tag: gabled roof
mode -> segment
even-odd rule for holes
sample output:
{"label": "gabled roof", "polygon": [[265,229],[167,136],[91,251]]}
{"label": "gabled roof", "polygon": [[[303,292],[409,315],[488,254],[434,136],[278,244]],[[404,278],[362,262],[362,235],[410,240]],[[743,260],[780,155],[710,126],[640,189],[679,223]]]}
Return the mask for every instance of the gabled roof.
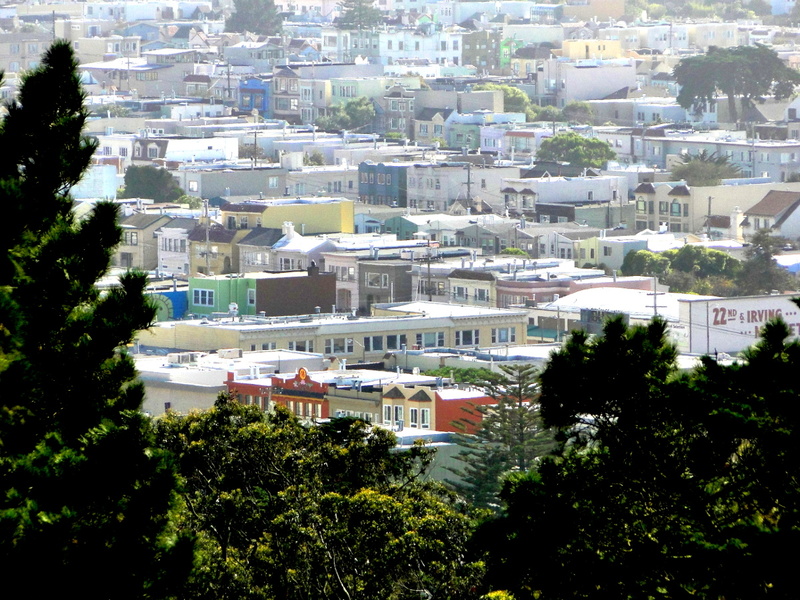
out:
{"label": "gabled roof", "polygon": [[670,196],[691,196],[690,188],[687,185],[681,184],[672,188],[668,194]]}
{"label": "gabled roof", "polygon": [[179,217],[173,219],[169,222],[161,226],[158,230],[169,229],[185,229],[191,231],[198,223],[196,219],[185,217]]}
{"label": "gabled roof", "polygon": [[[236,234],[237,230],[229,230],[217,225],[213,225],[210,229],[208,235],[209,242],[220,243],[231,243]],[[190,232],[188,239],[194,242],[206,242],[206,227],[199,224],[194,230]]]}
{"label": "gabled roof", "polygon": [[398,387],[393,387],[388,390],[384,395],[383,393],[383,398],[392,399],[400,399],[405,397],[402,392]]}
{"label": "gabled roof", "polygon": [[427,394],[425,390],[420,390],[409,397],[408,401],[423,402],[427,402],[431,401],[431,397]]}
{"label": "gabled roof", "polygon": [[644,182],[640,184],[633,190],[634,194],[655,194],[656,192],[655,188],[653,184],[649,182]]}
{"label": "gabled roof", "polygon": [[436,114],[441,114],[443,119],[447,119],[453,111],[454,109],[447,108],[443,109],[435,108],[423,108],[418,114],[415,120],[424,121],[431,121]]}
{"label": "gabled roof", "polygon": [[171,219],[165,215],[149,213],[136,213],[121,219],[120,224],[126,227],[144,229],[154,224],[160,220]]}
{"label": "gabled roof", "polygon": [[709,217],[707,217],[704,223],[703,227],[710,227],[726,229],[730,228],[731,222],[731,216],[712,215]]}
{"label": "gabled roof", "polygon": [[762,200],[745,212],[745,216],[759,216],[774,217],[776,220],[775,226],[780,225],[797,207],[800,203],[800,192],[770,190]]}
{"label": "gabled roof", "polygon": [[239,245],[258,246],[271,247],[285,235],[280,228],[271,228],[257,227],[251,230],[244,238],[239,241]]}

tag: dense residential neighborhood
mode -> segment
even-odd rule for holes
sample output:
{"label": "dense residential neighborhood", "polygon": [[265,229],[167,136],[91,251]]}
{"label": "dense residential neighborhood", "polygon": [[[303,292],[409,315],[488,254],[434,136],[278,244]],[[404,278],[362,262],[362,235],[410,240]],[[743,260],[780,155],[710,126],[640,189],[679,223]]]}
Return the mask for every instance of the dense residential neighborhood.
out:
{"label": "dense residential neighborhood", "polygon": [[[341,0],[151,0],[42,2],[0,4],[0,193],[11,223],[0,265],[0,445],[0,557],[11,573],[8,596],[46,597],[73,588],[85,598],[386,599],[794,598],[790,548],[798,540],[798,384],[800,339],[800,9],[793,0],[684,1],[602,0]],[[52,575],[30,584],[25,570],[39,562]]]}

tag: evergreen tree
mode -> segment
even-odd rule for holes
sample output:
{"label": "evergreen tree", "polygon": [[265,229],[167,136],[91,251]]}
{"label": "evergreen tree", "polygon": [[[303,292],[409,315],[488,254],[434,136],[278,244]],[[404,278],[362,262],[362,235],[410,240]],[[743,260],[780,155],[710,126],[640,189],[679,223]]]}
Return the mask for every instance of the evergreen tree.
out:
{"label": "evergreen tree", "polygon": [[535,367],[516,365],[512,366],[500,365],[504,375],[487,382],[487,392],[497,403],[493,405],[474,405],[459,423],[465,428],[469,427],[478,429],[474,435],[461,434],[457,440],[463,449],[456,458],[465,466],[451,470],[460,479],[448,483],[475,506],[484,507],[498,507],[497,495],[501,488],[503,476],[512,471],[523,471],[533,467],[537,458],[547,454],[553,447],[553,434],[544,428],[539,412]]}
{"label": "evergreen tree", "polygon": [[799,418],[796,372],[800,365],[800,342],[787,342],[789,328],[782,322],[767,323],[762,340],[734,366],[723,366],[707,356],[698,370],[682,376],[676,375],[676,349],[666,340],[666,323],[656,320],[647,326],[627,328],[619,318],[606,323],[603,337],[592,339],[578,332],[553,357],[541,377],[544,421],[558,428],[560,447],[556,457],[543,461],[537,470],[511,475],[503,492],[508,508],[502,519],[490,523],[482,535],[493,543],[490,558],[491,583],[513,591],[517,599],[691,598],[741,600],[796,597],[791,551],[800,539],[800,486],[798,482]]}
{"label": "evergreen tree", "polygon": [[382,15],[381,10],[374,6],[374,0],[342,0],[340,7],[342,15],[338,20],[339,26],[343,28],[350,28],[359,30],[372,28],[382,23]]}
{"label": "evergreen tree", "polygon": [[796,284],[788,271],[778,265],[774,258],[786,240],[772,235],[770,231],[765,229],[755,232],[746,251],[746,258],[738,275],[737,281],[741,295],[752,295],[769,293],[773,290],[783,291],[792,289],[796,289]]}
{"label": "evergreen tree", "polygon": [[127,168],[125,174],[125,186],[123,191],[120,195],[121,198],[142,198],[153,199],[156,203],[177,201],[184,193],[170,172],[165,169],[147,165],[143,166],[132,165]]}
{"label": "evergreen tree", "polygon": [[727,156],[719,155],[715,152],[711,153],[703,150],[695,154],[681,154],[681,162],[674,166],[672,170],[672,178],[676,180],[685,180],[689,186],[712,186],[719,185],[723,179],[741,178],[741,169],[730,162]]}
{"label": "evergreen tree", "polygon": [[262,35],[273,35],[280,32],[282,21],[277,11],[273,0],[234,0],[235,11],[229,16],[225,23],[225,31],[230,32],[250,32]]}
{"label": "evergreen tree", "polygon": [[3,590],[8,597],[47,598],[68,595],[89,599],[165,597],[190,567],[191,547],[172,527],[176,478],[163,454],[153,448],[149,424],[139,410],[144,389],[136,381],[133,363],[124,350],[137,331],[150,325],[155,310],[144,298],[145,275],[128,274],[117,287],[102,296],[94,284],[109,268],[112,251],[122,238],[115,205],[101,202],[84,222],[75,221],[69,191],[87,169],[96,145],[81,135],[87,114],[70,43],[57,41],[44,55],[40,67],[24,76],[18,102],[11,103],[0,127],[0,142],[5,158],[0,164],[0,199],[13,225],[2,238],[0,259],[0,436],[0,560],[4,573]]}

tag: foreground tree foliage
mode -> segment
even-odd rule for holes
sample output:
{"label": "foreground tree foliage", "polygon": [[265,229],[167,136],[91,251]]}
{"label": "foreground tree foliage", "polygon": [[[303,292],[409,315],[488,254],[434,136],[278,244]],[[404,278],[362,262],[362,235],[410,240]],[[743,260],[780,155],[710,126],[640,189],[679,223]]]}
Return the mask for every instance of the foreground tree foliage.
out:
{"label": "foreground tree foliage", "polygon": [[471,519],[453,504],[453,499],[436,484],[426,483],[420,478],[431,458],[431,452],[418,444],[405,452],[395,452],[395,434],[380,428],[369,429],[361,420],[337,419],[323,426],[305,427],[282,408],[269,415],[254,407],[241,406],[230,397],[222,395],[212,410],[183,417],[167,415],[156,424],[161,446],[174,452],[185,480],[186,524],[201,539],[201,562],[193,577],[189,598],[228,599],[308,598],[417,599],[429,593],[436,598],[470,598],[482,574],[482,563],[466,559],[466,545],[471,529]]}
{"label": "foreground tree foliage", "polygon": [[492,542],[491,582],[521,598],[668,598],[744,599],[796,597],[789,550],[800,541],[799,431],[796,373],[800,365],[800,342],[786,342],[790,330],[782,323],[768,323],[763,339],[737,365],[725,367],[706,357],[698,371],[681,377],[675,373],[676,350],[665,340],[666,324],[660,321],[628,329],[619,318],[606,324],[603,338],[593,339],[576,332],[542,374],[542,413],[546,423],[559,429],[560,452],[537,470],[510,476],[502,494],[508,505],[506,515],[483,532]]}
{"label": "foreground tree foliage", "polygon": [[176,478],[162,451],[155,449],[149,424],[139,410],[144,389],[135,380],[133,363],[123,350],[138,330],[148,327],[155,311],[143,296],[145,276],[131,273],[123,277],[119,286],[102,296],[94,284],[109,268],[112,251],[121,238],[115,205],[101,202],[84,222],[75,221],[69,191],[88,167],[96,146],[81,135],[87,114],[70,43],[57,42],[44,54],[41,66],[24,76],[18,103],[11,103],[1,125],[0,198],[13,226],[2,236],[0,258],[0,486],[0,562],[3,566],[3,591],[7,597],[49,598],[71,596],[88,599],[169,597],[191,566],[191,545],[172,528]]}

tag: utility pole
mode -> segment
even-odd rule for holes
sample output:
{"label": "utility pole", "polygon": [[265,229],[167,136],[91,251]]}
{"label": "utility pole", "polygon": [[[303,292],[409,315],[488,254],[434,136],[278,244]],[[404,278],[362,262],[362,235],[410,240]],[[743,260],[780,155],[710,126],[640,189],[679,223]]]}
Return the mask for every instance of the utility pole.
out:
{"label": "utility pole", "polygon": [[205,224],[205,275],[210,276],[210,229],[209,206],[209,200],[205,198],[204,202]]}
{"label": "utility pole", "polygon": [[471,168],[472,164],[468,162],[467,165],[467,198],[468,204],[471,200]]}
{"label": "utility pole", "polygon": [[712,200],[712,196],[708,196],[708,201],[707,224],[706,231],[709,242],[711,239],[711,216]]}
{"label": "utility pole", "polygon": [[432,296],[431,273],[431,254],[430,233],[428,237],[427,254],[427,277],[428,297],[428,301],[432,303]]}

